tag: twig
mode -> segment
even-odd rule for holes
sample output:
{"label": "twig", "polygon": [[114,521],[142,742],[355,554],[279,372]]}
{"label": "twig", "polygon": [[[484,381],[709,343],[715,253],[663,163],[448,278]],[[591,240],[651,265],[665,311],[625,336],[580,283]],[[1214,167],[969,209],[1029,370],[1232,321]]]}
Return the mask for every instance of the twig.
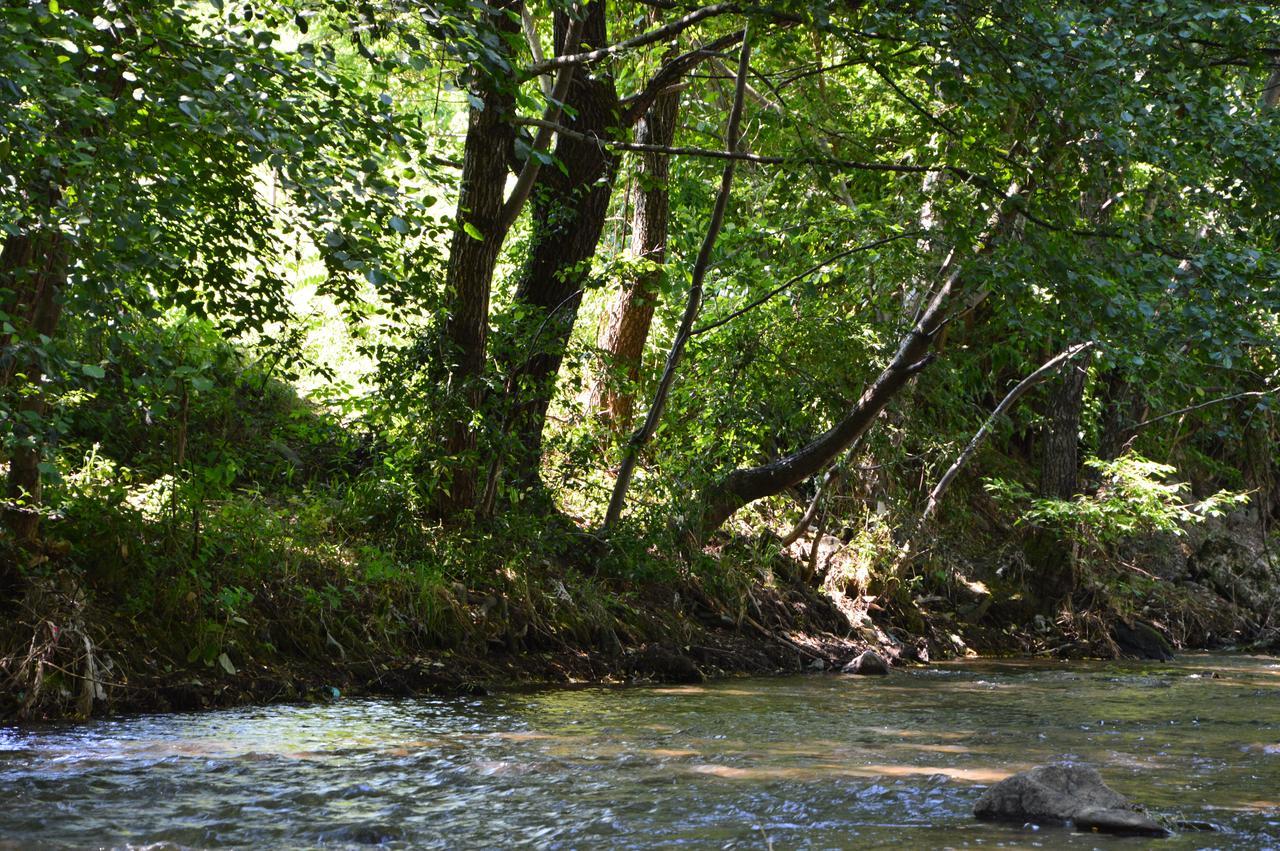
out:
{"label": "twig", "polygon": [[863,252],[897,240],[921,236],[923,231],[913,231],[883,238],[851,248],[833,255],[814,265],[780,285],[758,299],[722,318],[702,326],[691,332],[691,336],[696,336],[715,329],[763,304],[810,275],[830,265],[839,260],[857,253]]}
{"label": "twig", "polygon": [[1135,430],[1140,429],[1152,423],[1168,418],[1191,412],[1224,402],[1231,401],[1243,398],[1262,397],[1280,392],[1280,386],[1258,391],[1243,392],[1220,397],[1193,405],[1171,411],[1145,420],[1134,426]]}

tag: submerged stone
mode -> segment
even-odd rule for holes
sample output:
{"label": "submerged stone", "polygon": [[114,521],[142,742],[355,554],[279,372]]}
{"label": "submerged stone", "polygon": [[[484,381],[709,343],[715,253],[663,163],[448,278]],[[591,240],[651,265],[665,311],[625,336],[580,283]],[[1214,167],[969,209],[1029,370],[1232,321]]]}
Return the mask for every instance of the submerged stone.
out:
{"label": "submerged stone", "polygon": [[1048,765],[1014,775],[987,789],[975,804],[974,814],[978,819],[1022,823],[1062,824],[1074,823],[1077,829],[1129,835],[1162,836],[1168,833],[1163,827],[1136,809],[1128,799],[1105,784],[1097,770],[1089,766]]}

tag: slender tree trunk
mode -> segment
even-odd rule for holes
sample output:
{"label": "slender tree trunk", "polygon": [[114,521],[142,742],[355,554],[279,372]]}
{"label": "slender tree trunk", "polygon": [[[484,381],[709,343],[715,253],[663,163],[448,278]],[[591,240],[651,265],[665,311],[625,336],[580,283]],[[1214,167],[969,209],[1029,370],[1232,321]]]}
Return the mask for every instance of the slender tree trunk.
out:
{"label": "slender tree trunk", "polygon": [[[645,263],[634,279],[624,284],[611,305],[608,320],[599,342],[604,362],[591,390],[590,407],[606,419],[615,432],[621,432],[630,427],[641,362],[664,275],[669,217],[669,158],[664,154],[646,152],[642,155],[638,177],[639,190],[632,220],[631,254]],[[668,147],[673,144],[679,104],[679,92],[672,91],[659,96],[636,127],[636,142]]]}
{"label": "slender tree trunk", "polygon": [[[1,386],[12,391],[15,398],[14,445],[10,455],[6,495],[5,523],[16,541],[26,544],[33,543],[38,537],[42,489],[41,464],[44,443],[41,422],[46,412],[47,401],[42,388],[44,379],[43,356],[34,344],[41,336],[51,338],[55,335],[61,311],[61,299],[66,283],[67,247],[65,238],[57,231],[43,231],[32,235],[6,240],[4,254],[0,261],[0,287],[11,292],[5,309],[17,331],[6,339],[10,360],[3,366]],[[50,210],[56,202],[55,190],[49,190]],[[33,345],[23,345],[23,338],[27,338]]]}
{"label": "slender tree trunk", "polygon": [[[527,312],[521,324],[534,351],[527,352],[514,344],[508,353],[514,398],[506,400],[514,407],[513,430],[516,440],[508,467],[510,477],[517,486],[528,490],[538,485],[543,429],[555,383],[605,220],[612,192],[618,153],[596,142],[561,133],[554,153],[565,169],[546,169],[530,200],[532,220],[529,253],[516,285],[515,304]],[[613,79],[604,65],[575,76],[568,92],[566,125],[590,137],[607,138],[617,134],[620,106]],[[587,5],[580,37],[586,50],[607,46],[605,2],[598,0]],[[562,45],[570,26],[568,16],[556,12],[556,42]],[[537,340],[532,341],[534,327],[542,328]]]}
{"label": "slender tree trunk", "polygon": [[[0,310],[6,318],[20,315],[22,308],[22,298],[25,287],[24,278],[31,266],[31,257],[33,248],[31,235],[24,232],[6,236],[0,250]],[[9,386],[17,367],[15,342],[16,329],[11,332],[0,331],[0,391]]]}
{"label": "slender tree trunk", "polygon": [[[666,361],[665,368],[644,423],[632,436],[625,449],[623,460],[611,497],[604,524],[607,530],[620,519],[631,479],[641,450],[654,434],[661,419],[674,378],[702,303],[703,284],[713,249],[723,224],[731,191],[736,162],[733,158],[727,160],[722,173],[720,186],[703,243],[694,265],[690,290],[681,322]],[[740,141],[740,128],[750,56],[750,33],[743,40],[738,69],[736,90],[726,129],[726,149],[731,153],[736,152]]]}

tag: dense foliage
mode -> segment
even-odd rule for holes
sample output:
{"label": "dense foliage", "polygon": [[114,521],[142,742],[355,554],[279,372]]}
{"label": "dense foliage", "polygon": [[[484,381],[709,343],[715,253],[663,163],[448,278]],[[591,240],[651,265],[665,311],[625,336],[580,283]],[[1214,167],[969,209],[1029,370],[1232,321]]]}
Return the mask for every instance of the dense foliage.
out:
{"label": "dense foliage", "polygon": [[[22,649],[58,645],[38,624],[60,616],[94,646],[130,633],[176,637],[180,653],[144,647],[145,656],[235,670],[253,658],[342,655],[355,643],[391,647],[625,645],[664,634],[643,589],[671,582],[742,615],[779,551],[799,556],[799,581],[855,608],[876,595],[888,609],[988,582],[1005,602],[1000,629],[1046,614],[1159,615],[1134,603],[1134,586],[1186,602],[1137,554],[1147,542],[1229,509],[1266,535],[1280,513],[1280,8],[1197,0],[865,3],[788,0],[774,5],[544,0],[247,3],[17,0],[0,7],[0,462],[8,468],[0,590]],[[3,660],[27,707],[40,691],[26,655]],[[1044,362],[1075,345],[1070,357],[1019,385]]]}

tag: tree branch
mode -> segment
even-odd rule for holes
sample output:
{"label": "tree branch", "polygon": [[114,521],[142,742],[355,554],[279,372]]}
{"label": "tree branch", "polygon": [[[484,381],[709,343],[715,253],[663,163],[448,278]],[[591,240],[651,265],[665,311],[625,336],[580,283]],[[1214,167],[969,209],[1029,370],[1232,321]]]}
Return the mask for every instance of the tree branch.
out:
{"label": "tree branch", "polygon": [[923,231],[912,231],[887,237],[840,252],[814,265],[780,285],[758,299],[720,319],[714,321],[700,327],[691,332],[692,337],[708,332],[724,325],[736,318],[765,303],[811,274],[820,270],[839,260],[857,253],[863,252],[897,240],[922,236]]}
{"label": "tree branch", "polygon": [[1259,391],[1251,391],[1238,393],[1220,397],[1200,403],[1175,410],[1149,418],[1133,426],[1135,431],[1155,422],[1205,408],[1214,405],[1243,398],[1263,397],[1274,394],[1280,393],[1280,385]]}
{"label": "tree branch", "polygon": [[536,62],[522,73],[522,77],[526,79],[566,65],[578,65],[596,62],[614,55],[672,37],[702,21],[723,14],[739,11],[739,4],[731,2],[722,2],[703,7],[643,34],[603,48],[582,53],[562,55],[542,62]]}
{"label": "tree branch", "polygon": [[[535,65],[544,62],[544,56],[541,45],[541,40],[537,32],[528,3],[521,3],[521,20],[523,31],[530,48],[531,54]],[[540,86],[544,96],[550,98],[553,91],[553,82],[545,75],[540,75]]]}
{"label": "tree branch", "polygon": [[745,30],[740,30],[719,38],[673,58],[659,68],[640,92],[623,100],[622,122],[624,126],[630,126],[640,119],[660,94],[683,77],[701,62],[736,44],[742,40]]}
{"label": "tree branch", "polygon": [[[766,156],[742,152],[691,147],[664,146],[601,138],[597,135],[579,132],[554,123],[552,129],[565,136],[621,150],[739,161],[765,165],[800,166],[814,166],[878,172],[909,174],[949,173],[965,181],[986,185],[990,182],[987,178],[960,167],[945,165],[912,165],[896,163],[859,161],[819,157],[796,157]],[[548,123],[540,119],[516,119],[517,124],[540,127]]]}
{"label": "tree branch", "polygon": [[913,537],[933,513],[941,498],[962,467],[973,455],[997,422],[1021,397],[1065,363],[1096,345],[1093,341],[1071,346],[1048,361],[1016,384],[992,412],[961,453],[931,491],[925,508],[911,536]]}
{"label": "tree branch", "polygon": [[[515,222],[534,185],[542,163],[540,155],[549,150],[552,137],[575,71],[575,66],[567,65],[560,68],[548,100],[544,118],[532,143],[525,162],[508,198],[504,203],[497,224],[499,241]],[[572,19],[565,41],[566,46],[575,43],[581,34],[583,24],[581,19]]]}

